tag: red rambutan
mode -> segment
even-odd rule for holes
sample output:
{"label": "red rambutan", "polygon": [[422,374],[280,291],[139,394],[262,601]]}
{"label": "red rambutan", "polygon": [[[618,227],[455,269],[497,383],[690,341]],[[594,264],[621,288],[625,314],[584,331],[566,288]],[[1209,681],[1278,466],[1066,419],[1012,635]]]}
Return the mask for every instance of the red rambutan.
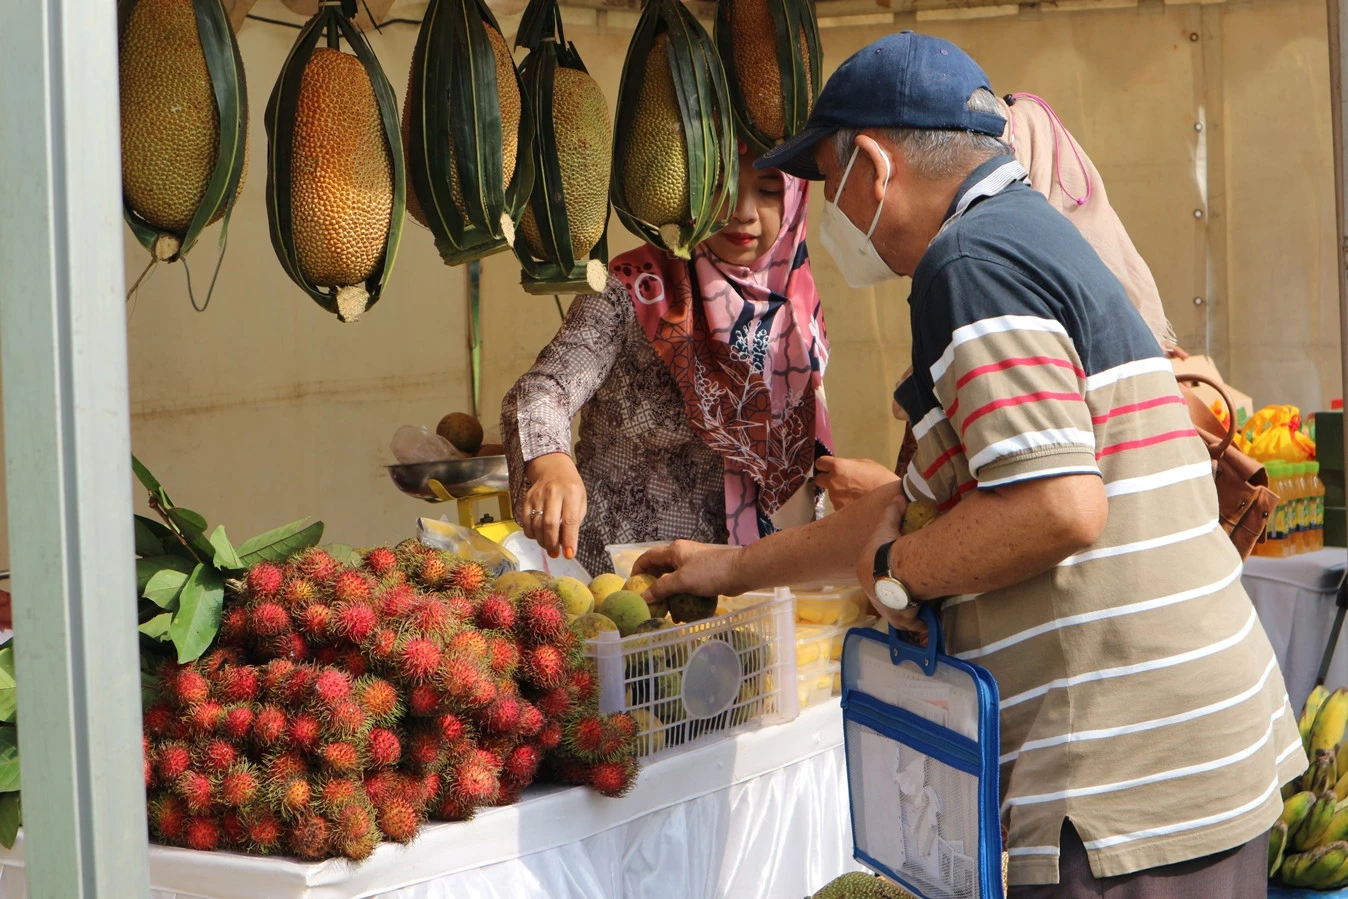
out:
{"label": "red rambutan", "polygon": [[219,801],[226,806],[236,808],[244,808],[251,804],[258,794],[260,786],[257,776],[249,765],[243,764],[234,767],[221,779],[218,789]]}
{"label": "red rambutan", "polygon": [[269,705],[261,707],[253,720],[252,736],[260,746],[269,747],[279,742],[285,734],[287,722],[284,712],[276,706]]}
{"label": "red rambutan", "polygon": [[474,816],[476,807],[473,803],[465,801],[454,795],[452,791],[448,791],[443,794],[435,807],[434,815],[438,820],[447,821],[468,821]]}
{"label": "red rambutan", "polygon": [[473,620],[476,614],[476,604],[469,598],[461,594],[449,594],[443,600],[452,619],[456,622],[461,623]]}
{"label": "red rambutan", "polygon": [[410,585],[400,583],[388,587],[382,590],[377,598],[379,611],[384,618],[391,621],[402,621],[410,612],[419,600],[419,596]]}
{"label": "red rambutan", "polygon": [[397,557],[393,550],[387,547],[375,547],[364,553],[363,564],[366,569],[377,577],[382,578],[397,569],[398,563]]}
{"label": "red rambutan", "polygon": [[488,732],[498,734],[509,734],[518,726],[520,715],[520,703],[517,698],[507,695],[501,695],[486,710],[480,718],[482,724]]}
{"label": "red rambutan", "polygon": [[589,785],[602,795],[612,798],[623,796],[631,789],[635,782],[638,769],[635,760],[628,759],[620,761],[600,762],[594,765],[590,772]]}
{"label": "red rambutan", "polygon": [[439,669],[442,655],[439,645],[429,639],[422,637],[413,637],[405,642],[398,651],[398,668],[401,675],[409,681],[422,682],[431,678]]}
{"label": "red rambutan", "polygon": [[513,628],[515,623],[515,604],[507,597],[501,593],[494,592],[489,594],[482,600],[477,609],[476,618],[478,626],[485,630],[509,630]]}
{"label": "red rambutan", "polygon": [[413,686],[408,692],[408,711],[412,716],[427,717],[435,715],[440,709],[442,702],[442,693],[432,684],[424,683]]}
{"label": "red rambutan", "polygon": [[228,708],[221,729],[227,737],[237,742],[247,739],[252,730],[256,716],[251,705],[241,704]]}
{"label": "red rambutan", "polygon": [[313,654],[313,662],[321,666],[332,667],[337,666],[342,652],[341,648],[334,644],[328,643],[317,648]]}
{"label": "red rambutan", "polygon": [[358,772],[361,766],[361,755],[356,746],[349,742],[336,741],[324,744],[318,751],[318,755],[329,769],[340,774],[353,774]]}
{"label": "red rambutan", "polygon": [[187,820],[184,832],[183,841],[188,848],[200,851],[214,851],[219,848],[221,837],[221,828],[219,822],[214,818],[202,815],[194,815]]}
{"label": "red rambutan", "polygon": [[188,812],[185,804],[179,796],[167,794],[159,797],[151,802],[149,810],[150,822],[153,830],[163,843],[179,843],[184,839],[188,818]]}
{"label": "red rambutan", "polygon": [[565,719],[570,715],[575,706],[571,693],[564,688],[557,688],[548,691],[537,697],[536,701],[539,708],[546,716],[556,719]]}
{"label": "red rambutan", "polygon": [[[353,801],[344,805],[332,814],[333,821],[336,827],[336,839],[339,846],[345,847],[350,845],[363,846],[368,843],[368,838],[374,826],[370,809],[362,803]],[[343,847],[343,854],[347,854]]]}
{"label": "red rambutan", "polygon": [[249,627],[249,617],[247,608],[240,606],[234,606],[225,610],[222,614],[219,630],[219,640],[227,642],[237,642],[242,640],[247,636]]}
{"label": "red rambutan", "polygon": [[404,843],[410,842],[415,836],[420,824],[419,817],[411,805],[397,798],[390,798],[377,807],[377,817],[379,829],[391,840]]}
{"label": "red rambutan", "polygon": [[567,685],[572,694],[581,705],[588,704],[597,696],[598,683],[592,671],[587,667],[579,667],[571,670],[567,676]]}
{"label": "red rambutan", "polygon": [[176,673],[169,685],[172,697],[178,705],[184,707],[193,706],[204,702],[209,698],[210,686],[206,678],[198,672],[189,668],[183,668]]}
{"label": "red rambutan", "polygon": [[280,566],[270,562],[262,562],[257,564],[248,572],[246,580],[248,593],[255,599],[271,599],[281,590],[285,577],[284,572]]}
{"label": "red rambutan", "polygon": [[298,632],[311,642],[316,644],[321,643],[329,639],[333,614],[332,606],[319,602],[315,602],[305,605],[295,613],[295,626]]}
{"label": "red rambutan", "polygon": [[467,734],[467,728],[464,722],[459,716],[452,714],[447,714],[438,718],[436,723],[442,740],[449,745],[457,743]]}
{"label": "red rambutan", "polygon": [[538,747],[529,743],[524,743],[514,747],[506,757],[503,767],[503,775],[517,782],[527,782],[532,780],[542,760],[542,754]]}
{"label": "red rambutan", "polygon": [[472,699],[480,684],[489,680],[486,674],[477,663],[463,656],[455,656],[446,660],[439,674],[439,682],[445,693],[452,699],[459,702],[467,702]]}
{"label": "red rambutan", "polygon": [[380,768],[393,766],[400,760],[402,751],[401,744],[397,736],[393,731],[383,728],[373,728],[370,732],[367,739],[367,756],[372,767]]}
{"label": "red rambutan", "polygon": [[454,766],[450,779],[450,788],[456,798],[462,802],[473,805],[482,805],[492,802],[498,794],[500,788],[498,768],[490,754],[480,750],[475,750],[468,753]]}
{"label": "red rambutan", "polygon": [[263,808],[253,808],[241,818],[246,834],[246,844],[249,851],[260,854],[268,854],[279,849],[283,833],[282,823],[270,810]]}
{"label": "red rambutan", "polygon": [[351,696],[353,688],[352,679],[344,672],[335,668],[325,668],[318,673],[314,680],[313,689],[314,698],[325,707],[333,707],[336,703],[346,700]]}
{"label": "red rambutan", "polygon": [[496,684],[488,677],[484,675],[478,682],[474,684],[470,693],[464,703],[468,708],[478,709],[487,707],[496,699],[500,692]]}
{"label": "red rambutan", "polygon": [[444,778],[437,772],[432,771],[417,779],[409,780],[408,797],[414,808],[422,809],[429,805],[440,793],[443,788]]}
{"label": "red rambutan", "polygon": [[608,715],[607,722],[612,732],[618,739],[626,741],[635,739],[640,730],[635,718],[624,712],[619,712]]}
{"label": "red rambutan", "polygon": [[355,699],[361,706],[370,720],[377,724],[386,725],[393,723],[401,713],[401,698],[396,688],[388,681],[378,678],[365,678],[355,684],[354,691]]}
{"label": "red rambutan", "polygon": [[561,686],[565,683],[567,676],[566,660],[564,654],[554,646],[542,645],[533,647],[525,652],[523,658],[524,679],[543,690],[550,690]]}
{"label": "red rambutan", "polygon": [[296,575],[310,579],[317,585],[329,586],[343,569],[342,565],[323,549],[315,547],[304,551],[290,560],[289,566]]}
{"label": "red rambutan", "polygon": [[373,631],[365,645],[365,649],[369,656],[377,662],[387,662],[393,659],[398,647],[398,637],[396,631],[388,627],[379,627]]}
{"label": "red rambutan", "polygon": [[432,597],[425,597],[415,604],[411,610],[409,617],[410,625],[422,633],[429,635],[444,635],[451,629],[454,623],[451,619],[448,609],[444,602]]}
{"label": "red rambutan", "polygon": [[275,802],[283,813],[292,815],[301,813],[308,807],[312,797],[312,790],[307,780],[296,777],[282,782],[275,788]]}
{"label": "red rambutan", "polygon": [[595,761],[601,757],[603,749],[609,738],[609,729],[604,719],[596,715],[580,715],[567,726],[565,737],[569,749],[584,761]]}
{"label": "red rambutan", "polygon": [[292,717],[288,725],[286,733],[289,743],[296,748],[305,751],[312,751],[318,744],[322,730],[321,724],[317,717],[306,713],[300,713]]}
{"label": "red rambutan", "polygon": [[162,703],[158,703],[147,707],[143,715],[143,728],[145,733],[156,738],[166,736],[173,724],[176,716],[170,707]]}
{"label": "red rambutan", "polygon": [[304,705],[308,700],[318,673],[317,669],[303,665],[296,665],[282,684],[278,692],[279,697],[285,703],[295,708]]}
{"label": "red rambutan", "polygon": [[437,589],[444,584],[449,575],[450,570],[444,559],[437,553],[432,553],[423,557],[416,569],[414,575],[423,586],[429,589]]}
{"label": "red rambutan", "polygon": [[212,800],[212,787],[210,779],[204,774],[198,771],[188,770],[177,778],[174,784],[174,791],[184,802],[188,811],[194,814],[203,812],[210,807]]}
{"label": "red rambutan", "polygon": [[552,591],[545,588],[538,588],[528,592],[520,599],[517,610],[516,634],[522,639],[532,643],[545,643],[557,639],[567,628],[567,618],[564,607],[559,597]]}
{"label": "red rambutan", "polygon": [[398,795],[404,788],[404,776],[395,770],[383,770],[366,775],[362,783],[363,791],[370,802],[377,806]]}
{"label": "red rambutan", "polygon": [[368,674],[370,669],[368,661],[357,646],[348,646],[340,653],[337,665],[353,676],[358,678]]}
{"label": "red rambutan", "polygon": [[445,744],[437,732],[425,729],[418,729],[408,734],[405,754],[407,761],[423,770],[434,770],[445,762]]}
{"label": "red rambutan", "polygon": [[469,595],[476,594],[486,587],[489,579],[487,573],[481,564],[470,560],[464,560],[453,566],[448,575],[446,582],[451,587]]}
{"label": "red rambutan", "polygon": [[205,701],[197,704],[188,709],[184,717],[184,721],[189,732],[198,737],[203,737],[215,733],[223,723],[225,712],[224,706],[212,701]]}
{"label": "red rambutan", "polygon": [[274,659],[261,668],[261,684],[264,693],[270,697],[274,698],[280,695],[281,688],[286,684],[297,667],[295,663],[287,659]]}
{"label": "red rambutan", "polygon": [[226,849],[247,846],[247,834],[240,810],[229,808],[220,815],[220,824],[222,837],[221,848]]}
{"label": "red rambutan", "polygon": [[327,727],[330,732],[343,736],[349,736],[361,733],[366,727],[368,722],[365,714],[360,705],[352,700],[343,700],[334,704],[329,711],[327,718]]}
{"label": "red rambutan", "polygon": [[318,787],[317,799],[327,813],[333,813],[347,805],[363,801],[365,797],[359,782],[348,777],[331,777],[323,780]]}
{"label": "red rambutan", "polygon": [[283,584],[279,596],[283,604],[289,608],[298,608],[318,598],[318,590],[313,581],[303,577],[295,577],[288,580]]}
{"label": "red rambutan", "polygon": [[516,732],[520,737],[532,738],[540,732],[546,723],[546,719],[538,707],[527,701],[520,701],[519,718],[516,728]]}
{"label": "red rambutan", "polygon": [[369,576],[359,571],[349,569],[339,573],[333,584],[332,591],[336,601],[343,604],[368,602],[372,597],[375,585]]}
{"label": "red rambutan", "polygon": [[215,739],[206,742],[200,749],[198,754],[200,767],[208,774],[217,775],[222,774],[231,768],[238,756],[237,751],[231,743],[225,740]]}
{"label": "red rambutan", "polygon": [[216,695],[223,703],[237,703],[250,702],[256,699],[261,687],[257,669],[253,666],[241,665],[224,668],[216,678]]}
{"label": "red rambutan", "polygon": [[309,767],[303,756],[293,751],[286,751],[271,756],[265,764],[267,777],[270,783],[281,785],[290,780],[306,778],[309,774]]}
{"label": "red rambutan", "polygon": [[490,644],[486,635],[481,631],[473,627],[466,627],[453,634],[446,643],[446,651],[452,655],[459,655],[475,660],[486,660],[489,654]]}
{"label": "red rambutan", "polygon": [[512,638],[499,634],[488,636],[488,656],[493,673],[502,678],[512,679],[517,672],[521,661],[520,651],[518,645]]}
{"label": "red rambutan", "polygon": [[298,633],[289,632],[270,639],[267,643],[268,651],[276,658],[286,659],[302,663],[310,657],[310,648],[305,638]]}
{"label": "red rambutan", "polygon": [[277,636],[288,631],[291,626],[290,615],[280,603],[272,600],[262,600],[253,605],[249,611],[249,626],[252,633],[257,636],[264,638]]}
{"label": "red rambutan", "polygon": [[357,644],[365,642],[379,624],[379,616],[373,606],[363,602],[353,602],[343,605],[338,609],[333,627],[334,632]]}
{"label": "red rambutan", "polygon": [[325,818],[312,812],[298,816],[291,826],[287,841],[292,852],[301,859],[312,860],[324,859],[329,856],[332,840],[332,828]]}

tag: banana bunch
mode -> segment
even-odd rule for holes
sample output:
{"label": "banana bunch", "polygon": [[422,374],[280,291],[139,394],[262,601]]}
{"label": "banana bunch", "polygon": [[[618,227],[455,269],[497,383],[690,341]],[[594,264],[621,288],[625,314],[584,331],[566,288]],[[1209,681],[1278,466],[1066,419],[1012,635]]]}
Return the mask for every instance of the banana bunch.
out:
{"label": "banana bunch", "polygon": [[1304,775],[1283,787],[1284,811],[1271,832],[1268,857],[1270,878],[1279,878],[1286,886],[1327,890],[1348,887],[1348,740],[1344,740],[1348,717],[1348,689],[1338,689],[1332,693],[1317,685],[1308,699],[1298,723],[1303,744],[1311,763]]}

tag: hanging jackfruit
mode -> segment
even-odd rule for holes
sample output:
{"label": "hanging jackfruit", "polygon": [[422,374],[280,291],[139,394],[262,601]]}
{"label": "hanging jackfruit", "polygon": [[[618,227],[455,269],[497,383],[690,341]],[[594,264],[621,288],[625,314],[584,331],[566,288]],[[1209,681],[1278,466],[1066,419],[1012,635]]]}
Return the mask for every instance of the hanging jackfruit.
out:
{"label": "hanging jackfruit", "polygon": [[[269,141],[267,206],[274,248],[291,279],[324,308],[351,322],[379,299],[395,259],[403,222],[406,188],[394,93],[367,43],[339,8],[325,7],[306,24],[283,67],[268,104],[266,124]],[[328,46],[316,48],[319,38],[326,36]],[[344,38],[352,53],[339,49]]]}
{"label": "hanging jackfruit", "polygon": [[557,0],[532,0],[521,21],[516,44],[530,50],[519,71],[535,117],[532,154],[535,172],[533,190],[520,222],[520,237],[513,247],[522,264],[522,284],[529,292],[543,294],[603,289],[606,280],[608,203],[612,139],[607,100],[597,82],[588,74],[574,46],[565,40]]}
{"label": "hanging jackfruit", "polygon": [[866,872],[849,872],[832,881],[815,894],[809,899],[913,899],[912,894],[891,881]]}
{"label": "hanging jackfruit", "polygon": [[247,169],[247,95],[242,63],[227,13],[219,0],[121,0],[119,7],[119,73],[124,216],[137,238],[159,260],[174,261],[190,250],[202,231],[228,214],[242,188]]}
{"label": "hanging jackfruit", "polygon": [[612,202],[622,221],[633,233],[681,258],[690,258],[692,248],[724,226],[736,199],[739,162],[726,74],[709,37],[694,16],[677,0],[649,0],[641,15],[627,53],[619,93],[613,157]]}
{"label": "hanging jackfruit", "polygon": [[531,143],[533,124],[508,45],[492,13],[481,0],[430,0],[418,35],[404,103],[402,129],[409,180],[409,209],[416,220],[431,230],[443,260],[452,265],[485,256],[510,246],[533,182],[533,166],[529,154],[517,152]]}
{"label": "hanging jackfruit", "polygon": [[822,50],[813,0],[720,0],[715,25],[715,41],[726,71],[736,119],[741,134],[755,151],[762,154],[798,132],[806,123],[821,82]]}

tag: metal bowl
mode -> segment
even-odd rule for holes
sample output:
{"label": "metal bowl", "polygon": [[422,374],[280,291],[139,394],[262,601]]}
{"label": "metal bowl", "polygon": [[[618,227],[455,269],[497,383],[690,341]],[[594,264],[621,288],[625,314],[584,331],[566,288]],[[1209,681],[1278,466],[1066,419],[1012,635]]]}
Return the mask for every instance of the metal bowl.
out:
{"label": "metal bowl", "polygon": [[507,461],[503,455],[434,462],[387,465],[391,477],[397,487],[407,494],[429,502],[444,501],[431,486],[431,480],[437,481],[452,498],[459,499],[472,496],[489,495],[507,492],[509,488]]}

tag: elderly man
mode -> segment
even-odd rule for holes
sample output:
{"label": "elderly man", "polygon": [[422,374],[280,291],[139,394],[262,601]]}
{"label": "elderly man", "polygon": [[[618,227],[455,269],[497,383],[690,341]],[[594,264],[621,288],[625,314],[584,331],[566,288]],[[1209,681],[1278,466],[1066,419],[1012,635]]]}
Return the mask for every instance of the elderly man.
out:
{"label": "elderly man", "polygon": [[[1001,694],[1003,821],[1009,829],[1011,897],[1256,897],[1266,892],[1266,833],[1282,811],[1279,788],[1308,764],[1271,647],[1240,584],[1241,561],[1220,526],[1207,452],[1194,431],[1163,353],[1118,281],[1069,221],[1024,183],[1025,173],[1000,139],[1006,125],[980,67],[948,41],[907,32],[888,36],[847,59],[826,84],[805,131],[758,163],[826,182],[822,238],[853,287],[911,276],[912,373],[898,397],[914,424],[917,453],[905,482],[884,486],[822,521],[734,549],[681,543],[643,558],[637,570],[668,574],[651,592],[736,592],[768,585],[857,576],[895,626],[914,628],[913,610],[893,611],[907,599],[942,603],[949,651],[991,670]],[[898,524],[909,496],[934,496],[944,514],[922,531],[899,538]]]}

